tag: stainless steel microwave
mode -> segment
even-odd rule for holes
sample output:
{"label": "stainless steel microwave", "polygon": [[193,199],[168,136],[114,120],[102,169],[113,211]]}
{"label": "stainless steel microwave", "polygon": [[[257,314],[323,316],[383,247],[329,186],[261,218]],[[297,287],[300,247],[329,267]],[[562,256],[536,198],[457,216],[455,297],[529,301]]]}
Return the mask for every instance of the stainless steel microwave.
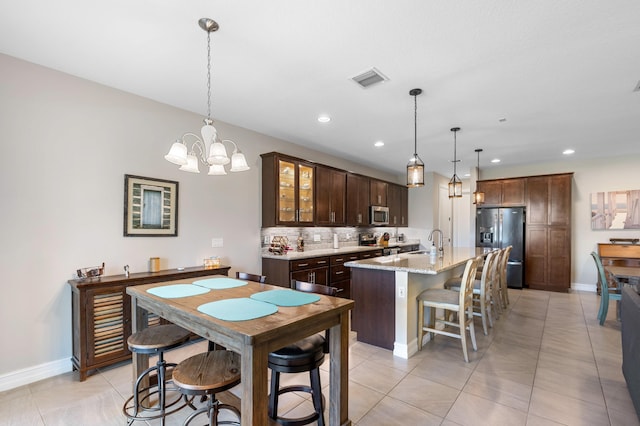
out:
{"label": "stainless steel microwave", "polygon": [[385,206],[370,206],[370,225],[389,225],[389,208]]}

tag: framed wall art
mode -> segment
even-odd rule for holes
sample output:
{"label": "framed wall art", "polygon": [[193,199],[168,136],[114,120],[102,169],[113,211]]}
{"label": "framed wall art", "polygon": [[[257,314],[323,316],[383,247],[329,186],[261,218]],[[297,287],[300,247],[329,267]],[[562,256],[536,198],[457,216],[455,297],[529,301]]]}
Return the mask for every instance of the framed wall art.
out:
{"label": "framed wall art", "polygon": [[640,190],[619,190],[621,191],[597,192],[591,194],[591,218],[592,230],[640,230]]}
{"label": "framed wall art", "polygon": [[125,175],[124,192],[124,236],[177,236],[178,202],[178,182],[160,179],[130,175]]}

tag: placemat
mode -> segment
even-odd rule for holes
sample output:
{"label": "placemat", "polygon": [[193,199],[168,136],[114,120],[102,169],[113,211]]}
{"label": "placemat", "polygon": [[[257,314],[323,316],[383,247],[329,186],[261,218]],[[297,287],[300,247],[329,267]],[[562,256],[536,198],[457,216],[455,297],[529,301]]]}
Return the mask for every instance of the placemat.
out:
{"label": "placemat", "polygon": [[286,307],[298,306],[316,302],[321,299],[317,294],[301,292],[292,290],[283,289],[281,290],[272,290],[256,293],[250,296],[252,299],[274,304],[274,305]]}
{"label": "placemat", "polygon": [[246,298],[232,298],[208,303],[198,306],[197,310],[203,313],[225,321],[241,321],[254,319],[270,315],[278,311],[278,307],[272,304]]}
{"label": "placemat", "polygon": [[206,293],[210,291],[209,289],[197,286],[190,284],[175,284],[160,287],[156,287],[148,289],[147,292],[156,296],[164,298],[178,298],[192,296]]}
{"label": "placemat", "polygon": [[227,277],[216,277],[207,279],[194,281],[193,284],[199,286],[211,289],[225,289],[243,286],[249,282],[245,281]]}

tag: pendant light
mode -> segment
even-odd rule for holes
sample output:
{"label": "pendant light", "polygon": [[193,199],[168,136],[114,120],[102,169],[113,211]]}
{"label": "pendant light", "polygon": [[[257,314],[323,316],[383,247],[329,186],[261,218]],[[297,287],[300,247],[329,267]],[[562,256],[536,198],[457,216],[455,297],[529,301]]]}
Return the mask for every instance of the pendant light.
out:
{"label": "pendant light", "polygon": [[[201,18],[198,22],[199,26],[207,33],[207,116],[204,120],[204,126],[200,129],[201,137],[191,132],[186,133],[172,145],[168,154],[164,157],[167,161],[181,166],[178,170],[199,174],[198,161],[209,167],[209,175],[227,175],[223,165],[231,164],[230,172],[246,171],[250,169],[244,156],[232,140],[219,140],[211,117],[211,50],[210,35],[219,29],[217,22],[208,18]],[[230,160],[223,143],[233,144],[233,152]],[[189,151],[187,139],[192,139],[191,150]]]}
{"label": "pendant light", "polygon": [[454,134],[454,160],[452,161],[454,165],[454,173],[448,185],[449,194],[449,198],[458,198],[462,197],[462,182],[456,173],[456,166],[458,161],[456,154],[456,146],[457,142],[456,138],[457,132],[461,130],[458,126],[450,129]]}
{"label": "pendant light", "polygon": [[476,191],[473,192],[473,204],[475,204],[479,205],[484,203],[484,192],[479,191],[477,181],[480,180],[480,171],[479,160],[480,152],[484,151],[482,149],[474,149],[477,154],[477,172],[476,187]]}
{"label": "pendant light", "polygon": [[421,94],[423,90],[417,88],[410,90],[409,94],[414,97],[414,152],[413,156],[409,161],[407,165],[407,186],[410,188],[424,186],[424,164],[417,153],[417,96]]}

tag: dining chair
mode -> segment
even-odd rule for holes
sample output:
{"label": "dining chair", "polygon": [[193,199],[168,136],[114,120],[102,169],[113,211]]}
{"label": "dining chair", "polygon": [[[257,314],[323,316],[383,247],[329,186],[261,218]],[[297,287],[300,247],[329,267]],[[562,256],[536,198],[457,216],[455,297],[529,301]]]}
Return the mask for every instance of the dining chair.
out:
{"label": "dining chair", "polygon": [[[473,284],[473,295],[474,315],[481,317],[482,321],[484,335],[488,335],[488,325],[493,328],[492,297],[492,288],[496,279],[497,267],[496,261],[499,257],[499,251],[491,251],[487,256],[481,270],[479,264],[477,269],[480,271],[480,278],[475,278]],[[462,278],[451,278],[445,282],[444,287],[454,291],[460,291]],[[475,277],[479,275],[476,273]]]}
{"label": "dining chair", "polygon": [[[417,296],[418,305],[418,348],[422,351],[424,333],[429,332],[432,339],[436,333],[460,339],[465,362],[469,362],[466,339],[466,331],[469,330],[473,350],[477,351],[473,316],[473,286],[477,265],[480,259],[476,257],[467,261],[462,278],[460,292],[442,288],[425,290]],[[448,321],[448,312],[457,313],[457,322]],[[444,319],[436,319],[436,309],[444,309]],[[429,308],[429,320],[427,324],[424,323],[424,309]],[[455,333],[448,330],[447,326],[456,327],[459,332]],[[438,323],[446,325],[444,329],[437,328]]]}
{"label": "dining chair", "polygon": [[[329,352],[329,330],[325,330],[325,335],[315,334],[287,346],[269,354],[268,359],[268,366],[272,372],[271,377],[268,413],[270,418],[284,425],[305,425],[316,421],[319,426],[324,426],[324,403],[321,388],[319,368],[324,361],[325,354]],[[278,410],[279,396],[288,392],[305,392],[311,394],[314,412],[304,417],[293,419],[278,416]],[[337,295],[337,288],[324,285],[292,280],[291,287],[299,291],[317,293],[332,296]],[[300,373],[309,371],[310,379],[310,386],[302,385],[294,385],[280,388],[280,373]]]}
{"label": "dining chair", "polygon": [[610,293],[607,277],[600,257],[597,252],[590,252],[593,258],[597,267],[598,279],[600,281],[601,291],[601,298],[600,305],[597,317],[601,326],[604,325],[608,311],[609,300],[621,301],[621,293]]}
{"label": "dining chair", "polygon": [[501,308],[506,310],[509,304],[508,288],[507,273],[507,267],[511,251],[513,247],[509,246],[504,248],[501,260],[499,267],[499,283],[498,287],[500,295]]}
{"label": "dining chair", "polygon": [[266,283],[266,276],[255,274],[237,271],[236,274],[236,279],[251,281],[262,283]]}

